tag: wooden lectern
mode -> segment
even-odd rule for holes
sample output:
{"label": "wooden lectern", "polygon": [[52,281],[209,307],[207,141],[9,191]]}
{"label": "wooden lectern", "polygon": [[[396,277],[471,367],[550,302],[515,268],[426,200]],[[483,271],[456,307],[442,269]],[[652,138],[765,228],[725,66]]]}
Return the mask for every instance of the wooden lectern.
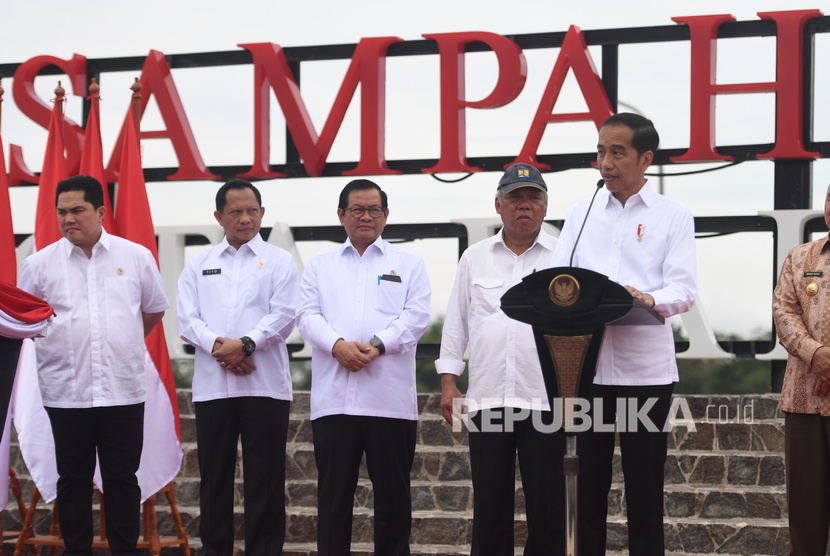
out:
{"label": "wooden lectern", "polygon": [[567,519],[566,552],[568,556],[576,556],[577,483],[578,465],[574,427],[574,403],[578,397],[588,401],[604,332],[606,325],[656,325],[665,323],[665,319],[641,301],[636,299],[621,285],[594,271],[573,267],[558,267],[533,273],[506,292],[501,299],[501,308],[509,317],[532,326],[551,410],[563,410],[562,421],[566,435],[566,452],[563,463],[566,486],[566,513]]}

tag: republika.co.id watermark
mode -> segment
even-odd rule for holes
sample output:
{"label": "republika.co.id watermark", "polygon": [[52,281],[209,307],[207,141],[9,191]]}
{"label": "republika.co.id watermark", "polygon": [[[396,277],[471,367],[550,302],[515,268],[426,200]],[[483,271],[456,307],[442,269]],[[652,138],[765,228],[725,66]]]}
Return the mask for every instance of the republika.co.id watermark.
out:
{"label": "republika.co.id watermark", "polygon": [[[642,400],[635,398],[621,398],[616,400],[615,415],[605,416],[601,399],[569,398],[554,398],[552,411],[543,411],[543,399],[534,399],[528,408],[525,400],[482,399],[480,403],[464,397],[453,399],[453,432],[461,432],[462,425],[472,432],[513,432],[517,424],[529,419],[535,430],[544,433],[552,433],[564,428],[567,432],[576,433],[589,431],[600,432],[670,432],[674,426],[683,426],[690,432],[696,432],[696,427],[688,401],[682,397],[673,397],[666,421],[659,424],[654,422],[649,415],[658,401],[658,397]],[[703,422],[708,424],[749,423],[754,422],[754,399],[745,404],[733,407],[726,404],[710,404],[706,406]],[[475,422],[469,417],[475,414],[479,414]]]}

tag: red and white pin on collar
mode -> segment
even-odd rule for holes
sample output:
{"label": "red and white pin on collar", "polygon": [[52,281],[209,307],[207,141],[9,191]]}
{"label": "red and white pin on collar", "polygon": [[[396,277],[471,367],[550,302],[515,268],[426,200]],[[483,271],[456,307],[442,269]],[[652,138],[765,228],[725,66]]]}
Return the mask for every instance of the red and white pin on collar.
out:
{"label": "red and white pin on collar", "polygon": [[637,230],[637,241],[642,243],[643,239],[644,230],[644,226],[643,224],[639,224]]}

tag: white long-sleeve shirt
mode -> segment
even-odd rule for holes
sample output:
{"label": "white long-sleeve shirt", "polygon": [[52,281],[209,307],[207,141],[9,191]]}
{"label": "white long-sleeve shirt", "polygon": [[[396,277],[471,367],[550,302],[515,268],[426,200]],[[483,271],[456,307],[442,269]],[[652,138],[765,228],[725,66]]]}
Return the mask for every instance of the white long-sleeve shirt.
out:
{"label": "white long-sleeve shirt", "polygon": [[[268,244],[257,235],[237,250],[227,243],[227,239],[190,260],[181,275],[178,284],[177,303],[179,336],[196,348],[193,382],[193,402],[248,396],[268,397],[292,401],[292,385],[285,341],[294,328],[299,290],[297,268],[292,256],[281,248]],[[251,359],[256,368],[250,375],[235,375],[221,366],[211,354],[216,339],[221,336],[236,339],[247,335],[257,344]]]}
{"label": "white long-sleeve shirt", "polygon": [[508,317],[500,308],[500,298],[509,289],[531,273],[548,267],[557,241],[541,229],[532,246],[521,255],[514,254],[503,242],[503,232],[474,244],[464,252],[459,262],[443,328],[440,357],[435,363],[437,372],[461,375],[465,369],[464,354],[469,342],[469,386],[466,396],[468,406],[472,402],[480,409],[495,407],[516,407],[548,410],[549,405],[539,360],[531,326]]}
{"label": "white long-sleeve shirt", "polygon": [[[659,385],[677,382],[678,376],[670,317],[691,310],[697,291],[694,221],[691,212],[679,203],[654,192],[647,182],[638,193],[629,198],[624,206],[611,194],[599,194],[589,215],[573,259],[573,266],[593,270],[622,285],[629,285],[655,298],[654,309],[667,320],[664,325],[628,326],[606,326],[594,383],[608,385]],[[591,200],[587,199],[577,203],[569,210],[551,266],[568,266],[574,243]]]}
{"label": "white long-sleeve shirt", "polygon": [[24,261],[18,285],[21,289],[43,299],[54,308],[56,315],[45,337],[35,342],[38,368],[38,379],[44,407],[81,408],[127,405],[145,402],[145,351],[142,313],[157,313],[167,309],[169,304],[155,260],[149,250],[140,245],[109,234],[103,229],[100,239],[92,248],[92,255],[89,259],[80,248],[63,238],[32,255]]}
{"label": "white long-sleeve shirt", "polygon": [[[415,253],[387,243],[379,238],[360,256],[350,241],[312,258],[304,270],[301,283],[301,307],[299,313],[299,327],[302,337],[312,345],[311,419],[337,414],[370,416],[418,420],[415,362],[416,343],[429,325],[431,288],[422,258]],[[385,352],[357,372],[351,372],[339,364],[332,354],[332,348],[338,339],[367,343],[375,334],[384,344]]]}

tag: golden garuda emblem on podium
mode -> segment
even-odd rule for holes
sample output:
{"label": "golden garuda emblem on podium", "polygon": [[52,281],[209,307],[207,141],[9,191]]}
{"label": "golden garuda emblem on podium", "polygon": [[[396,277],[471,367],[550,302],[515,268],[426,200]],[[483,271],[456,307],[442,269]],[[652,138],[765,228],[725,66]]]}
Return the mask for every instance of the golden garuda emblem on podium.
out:
{"label": "golden garuda emblem on podium", "polygon": [[576,302],[580,294],[580,286],[578,281],[572,276],[568,274],[559,274],[550,283],[548,290],[551,301],[557,305],[562,306],[569,306]]}

